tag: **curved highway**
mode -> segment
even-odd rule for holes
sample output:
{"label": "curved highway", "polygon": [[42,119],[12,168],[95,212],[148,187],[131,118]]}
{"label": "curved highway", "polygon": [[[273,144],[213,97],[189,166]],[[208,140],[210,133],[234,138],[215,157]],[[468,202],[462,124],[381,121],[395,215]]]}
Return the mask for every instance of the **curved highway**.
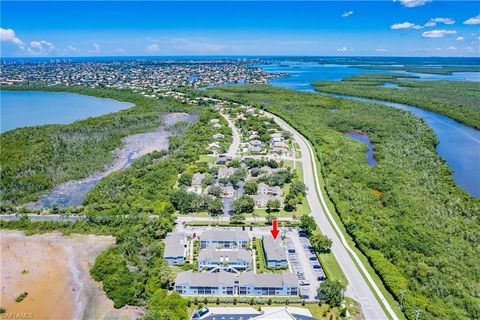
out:
{"label": "curved highway", "polygon": [[[355,252],[350,246],[346,240],[328,208],[321,192],[321,187],[319,181],[314,152],[309,142],[297,131],[283,120],[272,114],[270,114],[283,129],[292,133],[293,137],[299,145],[302,153],[302,161],[304,173],[304,182],[308,189],[307,198],[312,211],[312,215],[320,229],[322,233],[333,240],[332,251],[344,273],[348,281],[346,295],[354,299],[359,302],[366,319],[399,319],[370,275]],[[378,300],[375,294],[380,298]]]}

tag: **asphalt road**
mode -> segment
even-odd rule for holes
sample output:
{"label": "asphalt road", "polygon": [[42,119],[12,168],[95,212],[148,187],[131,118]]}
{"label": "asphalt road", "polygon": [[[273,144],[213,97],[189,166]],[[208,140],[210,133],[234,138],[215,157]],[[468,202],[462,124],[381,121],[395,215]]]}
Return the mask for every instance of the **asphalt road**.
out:
{"label": "asphalt road", "polygon": [[[350,247],[333,218],[326,205],[322,195],[316,192],[316,187],[320,190],[316,166],[314,161],[315,157],[313,150],[306,139],[293,128],[280,118],[271,114],[274,119],[283,129],[292,133],[293,137],[300,147],[302,155],[302,161],[304,173],[304,182],[308,189],[307,196],[312,212],[312,215],[320,229],[322,233],[333,240],[332,251],[344,273],[349,283],[345,294],[359,302],[366,319],[387,319],[390,317],[394,319],[398,318],[387,302],[380,290],[367,271],[354,251]],[[387,316],[380,303],[372,292],[375,291],[380,298],[388,312],[389,316]],[[363,271],[364,277],[360,269]]]}
{"label": "asphalt road", "polygon": [[[84,220],[87,218],[84,216],[77,216],[71,215],[73,216],[51,215],[43,215],[27,214],[28,218],[32,221],[68,221],[72,222],[77,221]],[[22,215],[10,214],[6,214],[4,215],[0,215],[0,220],[18,220],[20,219]]]}
{"label": "asphalt road", "polygon": [[229,117],[229,116],[222,113],[221,115],[227,120],[229,128],[232,130],[232,142],[227,152],[227,156],[231,156],[233,158],[239,153],[240,143],[241,140],[239,132],[234,123]]}

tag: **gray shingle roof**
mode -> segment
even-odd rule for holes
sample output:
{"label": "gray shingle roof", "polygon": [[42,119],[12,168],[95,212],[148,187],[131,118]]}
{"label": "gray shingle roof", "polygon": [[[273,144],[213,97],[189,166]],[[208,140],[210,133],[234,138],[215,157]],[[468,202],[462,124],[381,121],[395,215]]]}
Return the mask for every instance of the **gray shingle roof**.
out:
{"label": "gray shingle roof", "polygon": [[248,233],[244,231],[238,231],[216,230],[208,230],[204,232],[203,232],[201,236],[200,237],[201,241],[211,241],[209,240],[218,241],[249,241]]}
{"label": "gray shingle roof", "polygon": [[211,259],[213,261],[221,262],[221,257],[228,257],[228,261],[235,261],[239,260],[246,261],[250,261],[251,263],[252,257],[252,253],[249,251],[244,249],[232,250],[217,250],[213,248],[207,248],[200,250],[198,257],[198,261],[203,261],[207,259]]}
{"label": "gray shingle roof", "polygon": [[173,232],[172,233],[168,233],[165,239],[165,243],[164,256],[165,258],[170,257],[183,257],[185,252],[185,246],[184,248],[185,240],[185,234],[181,233]]}
{"label": "gray shingle roof", "polygon": [[203,273],[193,272],[193,270],[189,270],[187,271],[178,273],[175,281],[175,285],[181,285],[183,284],[193,286],[202,286],[217,287],[221,284],[233,286],[234,280],[235,277],[233,273],[226,272],[222,270],[218,272],[214,273]]}
{"label": "gray shingle roof", "polygon": [[229,286],[233,286],[235,280],[238,280],[240,286],[269,287],[273,287],[277,288],[285,286],[288,287],[298,287],[297,279],[292,273],[285,271],[280,274],[256,274],[251,271],[247,272],[242,272],[237,278],[234,274],[222,270],[215,273],[203,273],[193,272],[193,270],[189,270],[187,271],[178,273],[175,281],[175,285],[200,286],[218,287],[220,284]]}
{"label": "gray shingle roof", "polygon": [[286,254],[284,248],[280,247],[279,240],[275,241],[271,236],[262,236],[262,241],[267,260],[275,260],[277,261],[286,260]]}
{"label": "gray shingle roof", "polygon": [[251,272],[244,272],[240,273],[239,278],[239,286],[247,286],[252,285],[256,287],[283,287],[285,283],[285,285],[291,287],[297,287],[298,285],[296,277],[292,273],[285,271],[282,272],[282,274],[270,274],[266,273],[262,274],[256,274],[250,271]]}

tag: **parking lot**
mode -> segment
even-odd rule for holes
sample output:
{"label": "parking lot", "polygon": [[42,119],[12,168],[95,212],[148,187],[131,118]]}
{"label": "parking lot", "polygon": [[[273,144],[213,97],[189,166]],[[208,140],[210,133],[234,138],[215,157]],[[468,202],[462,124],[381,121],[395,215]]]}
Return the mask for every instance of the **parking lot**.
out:
{"label": "parking lot", "polygon": [[326,279],[325,274],[311,246],[311,244],[307,237],[296,229],[291,229],[287,234],[284,242],[287,250],[288,259],[293,273],[297,276],[300,286],[302,299],[314,299],[317,294],[317,290],[321,281]]}

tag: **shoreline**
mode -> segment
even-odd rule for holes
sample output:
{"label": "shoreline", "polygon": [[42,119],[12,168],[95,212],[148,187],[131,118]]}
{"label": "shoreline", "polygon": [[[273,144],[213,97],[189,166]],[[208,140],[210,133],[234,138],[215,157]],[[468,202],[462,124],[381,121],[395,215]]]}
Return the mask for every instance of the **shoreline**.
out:
{"label": "shoreline", "polygon": [[[116,242],[113,236],[78,235],[64,236],[58,232],[28,236],[21,231],[7,230],[0,230],[2,264],[0,268],[2,286],[1,291],[2,307],[6,309],[6,314],[24,313],[31,314],[32,319],[97,319],[106,317],[134,319],[143,312],[143,308],[133,307],[125,307],[121,309],[114,309],[113,302],[107,297],[100,284],[94,281],[90,276],[89,271],[95,260],[96,256]],[[15,302],[14,299],[22,292],[29,293],[22,302]]]}

